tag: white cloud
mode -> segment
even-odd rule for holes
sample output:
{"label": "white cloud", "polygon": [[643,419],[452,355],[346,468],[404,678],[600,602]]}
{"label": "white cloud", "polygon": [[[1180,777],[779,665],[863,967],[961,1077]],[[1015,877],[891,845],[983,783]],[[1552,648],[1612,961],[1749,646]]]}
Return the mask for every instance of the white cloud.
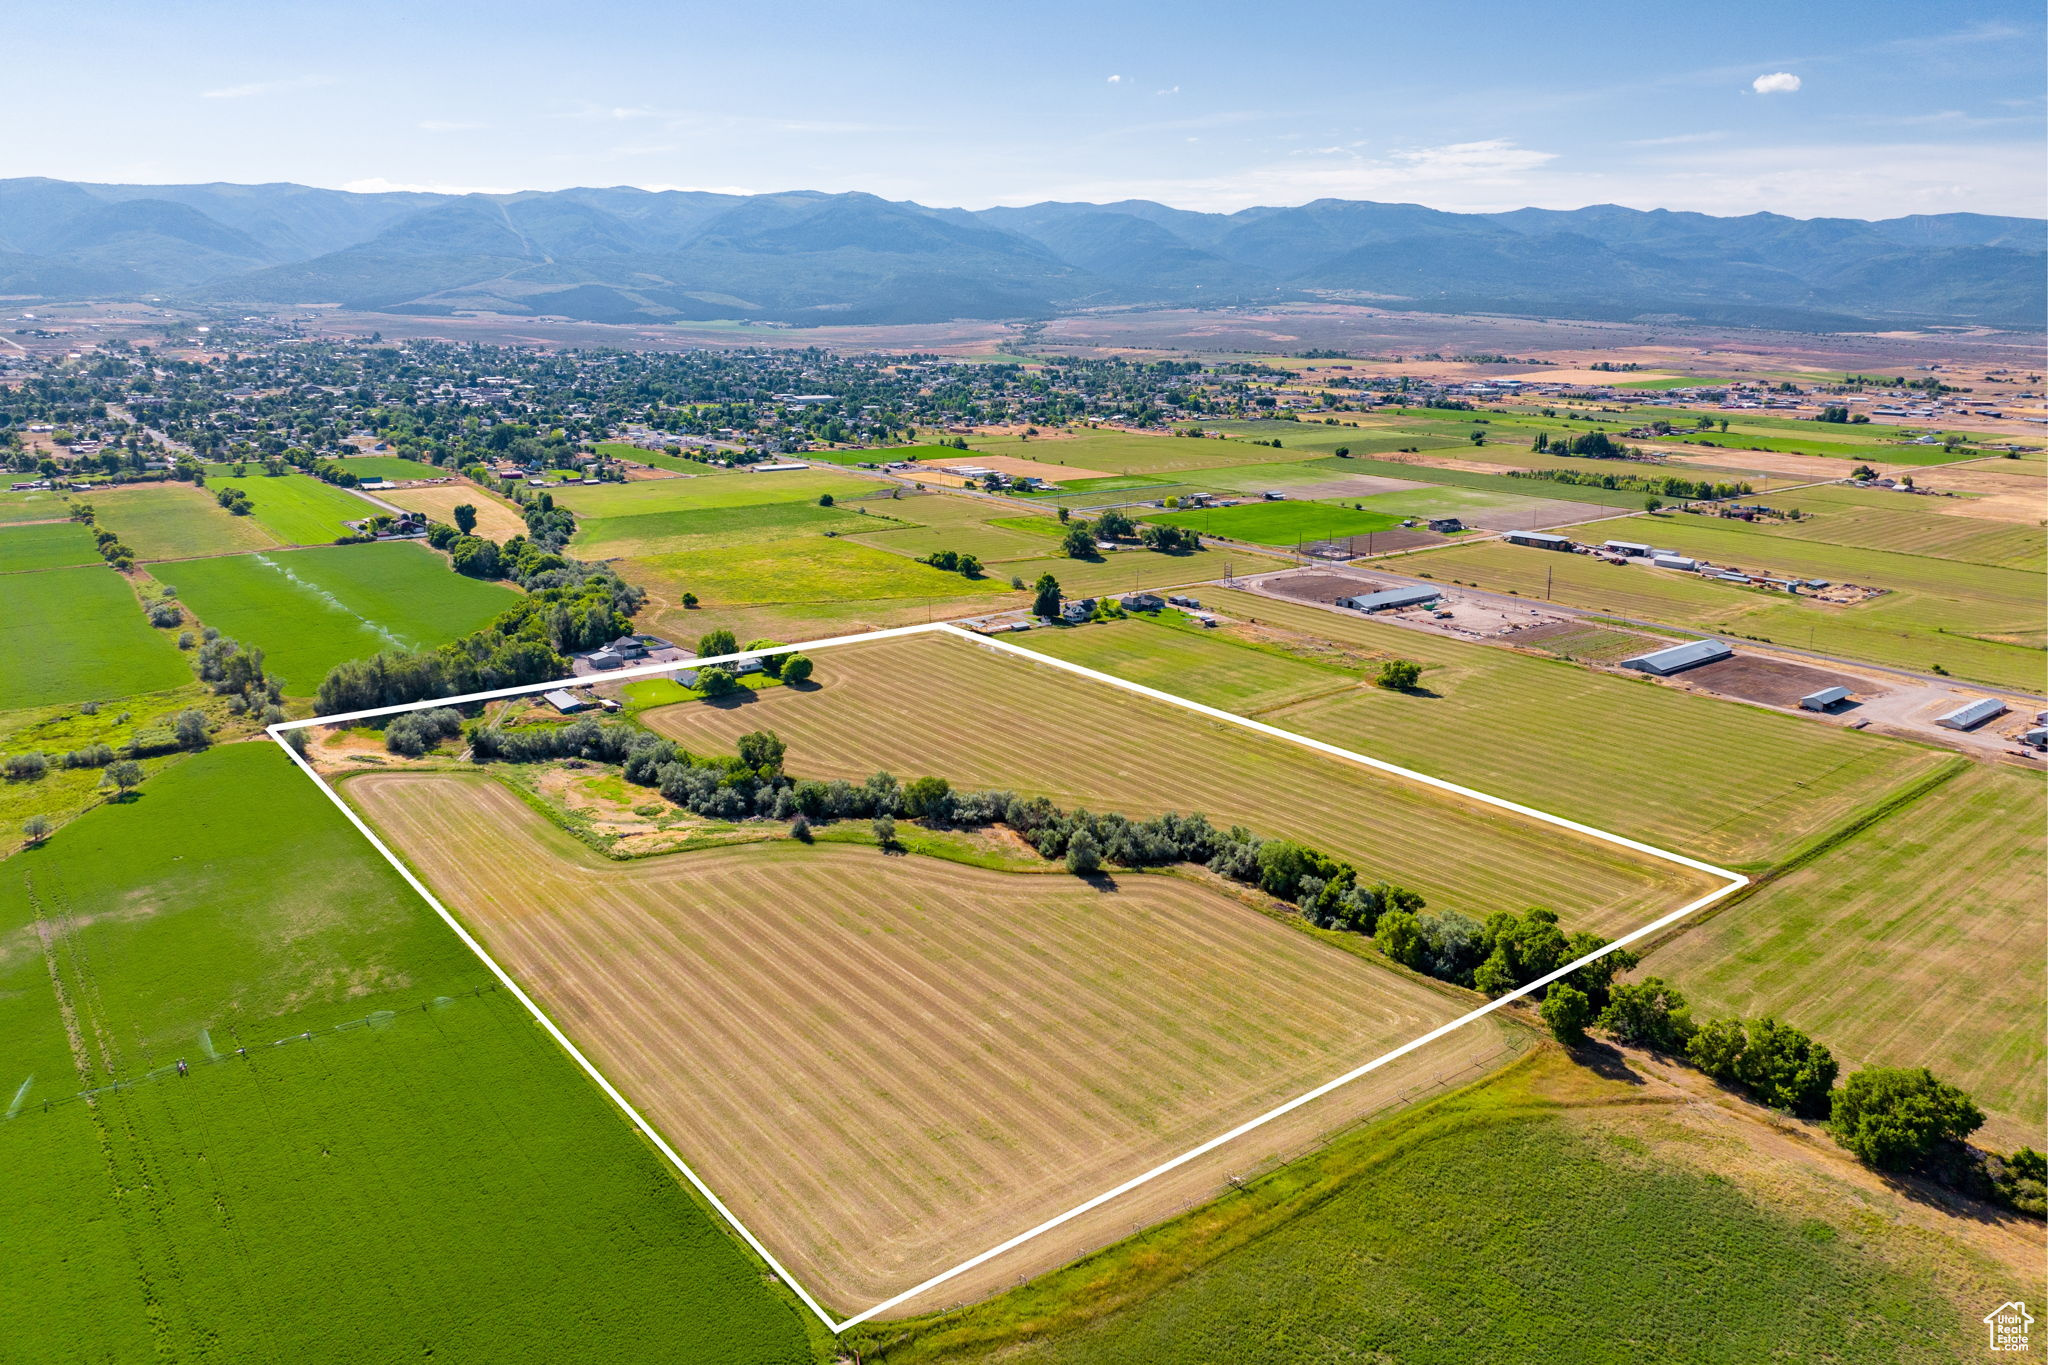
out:
{"label": "white cloud", "polygon": [[334,78],[327,76],[307,75],[298,77],[254,82],[204,91],[201,97],[208,99],[233,99],[254,97],[319,87],[334,84]]}
{"label": "white cloud", "polygon": [[1155,91],[1155,95],[1163,96],[1170,95],[1175,95],[1180,93],[1180,86],[1176,84],[1170,87],[1160,89]]}
{"label": "white cloud", "polygon": [[1799,91],[1802,87],[1801,77],[1788,72],[1777,72],[1757,76],[1752,83],[1753,91],[1760,94],[1791,93]]}
{"label": "white cloud", "polygon": [[1124,80],[1124,76],[1117,74],[1112,74],[1107,79],[1107,83],[1112,85],[1121,84]]}

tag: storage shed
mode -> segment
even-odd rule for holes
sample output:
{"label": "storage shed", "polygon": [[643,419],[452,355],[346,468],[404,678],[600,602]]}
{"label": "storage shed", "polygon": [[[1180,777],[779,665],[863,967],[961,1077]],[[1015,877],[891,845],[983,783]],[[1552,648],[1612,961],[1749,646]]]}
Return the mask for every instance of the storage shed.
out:
{"label": "storage shed", "polygon": [[1666,676],[1692,667],[1733,657],[1733,649],[1718,640],[1698,640],[1675,645],[1621,661],[1621,666],[1634,669],[1658,676]]}
{"label": "storage shed", "polygon": [[1970,730],[2008,711],[2006,704],[1996,698],[1987,697],[1975,700],[1937,718],[1935,723],[1943,727],[1961,731]]}
{"label": "storage shed", "polygon": [[1803,708],[1814,711],[1826,711],[1838,704],[1849,699],[1851,695],[1849,688],[1841,686],[1832,686],[1801,697],[1799,705]]}
{"label": "storage shed", "polygon": [[1653,566],[1666,569],[1685,571],[1696,571],[1698,567],[1697,561],[1689,557],[1666,555],[1659,555],[1651,560]]}
{"label": "storage shed", "polygon": [[1505,534],[1504,538],[1508,543],[1555,550],[1569,550],[1573,544],[1568,537],[1553,533],[1530,531],[1510,531]]}
{"label": "storage shed", "polygon": [[1364,612],[1374,612],[1426,605],[1437,601],[1441,594],[1438,589],[1427,587],[1409,587],[1339,598],[1336,605]]}
{"label": "storage shed", "polygon": [[1643,557],[1651,555],[1653,551],[1650,545],[1618,540],[1607,540],[1603,548],[1616,553],[1630,556]]}

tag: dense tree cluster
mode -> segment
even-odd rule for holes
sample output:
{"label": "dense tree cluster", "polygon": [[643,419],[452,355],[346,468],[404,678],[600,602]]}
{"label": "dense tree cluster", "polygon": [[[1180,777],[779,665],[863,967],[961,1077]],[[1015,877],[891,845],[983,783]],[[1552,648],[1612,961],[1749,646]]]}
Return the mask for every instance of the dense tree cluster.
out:
{"label": "dense tree cluster", "polygon": [[550,680],[570,671],[565,654],[593,649],[627,632],[643,594],[608,573],[595,571],[575,585],[535,589],[476,633],[430,651],[389,651],[336,666],[318,687],[317,704],[321,713],[351,712]]}
{"label": "dense tree cluster", "polygon": [[1676,500],[1724,500],[1750,495],[1755,489],[1747,482],[1720,482],[1688,479],[1681,476],[1596,473],[1588,471],[1545,469],[1511,469],[1504,472],[1510,477],[1534,479],[1576,486],[1596,487],[1613,490],[1652,493]]}

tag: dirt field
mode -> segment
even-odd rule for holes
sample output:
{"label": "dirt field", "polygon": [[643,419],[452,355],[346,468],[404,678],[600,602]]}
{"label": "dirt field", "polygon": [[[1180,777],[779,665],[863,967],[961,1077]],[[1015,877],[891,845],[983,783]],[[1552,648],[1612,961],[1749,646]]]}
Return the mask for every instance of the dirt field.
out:
{"label": "dirt field", "polygon": [[425,513],[434,520],[453,525],[453,507],[466,502],[476,509],[478,518],[476,532],[482,536],[499,541],[527,534],[523,518],[497,497],[474,486],[459,484],[381,491],[377,495],[380,499],[406,509]]}
{"label": "dirt field", "polygon": [[1391,586],[1386,582],[1357,575],[1331,572],[1308,571],[1287,573],[1259,580],[1260,590],[1299,601],[1332,604],[1341,597],[1372,593]]}
{"label": "dirt field", "polygon": [[1717,694],[1774,706],[1797,707],[1800,698],[1828,687],[1843,686],[1862,697],[1885,695],[1890,690],[1863,677],[1742,653],[1731,658],[1685,670],[1677,680]]}
{"label": "dirt field", "polygon": [[1712,879],[1265,737],[1258,736],[983,646],[947,637],[922,636],[832,649],[816,656],[815,690],[772,689],[733,705],[684,704],[643,713],[646,724],[692,747],[724,748],[743,732],[771,727],[789,743],[789,771],[803,777],[862,779],[880,767],[904,777],[936,773],[961,786],[1008,787],[1046,795],[1064,804],[1144,816],[1168,810],[1202,812],[1221,824],[1241,823],[1262,834],[1294,837],[1353,862],[1368,874],[1417,888],[1438,908],[1455,908],[1480,918],[1498,908],[1556,907],[1568,927],[1616,933],[1712,888]]}
{"label": "dirt field", "polygon": [[[1109,889],[1063,875],[997,872],[852,846],[776,842],[609,864],[562,834],[498,783],[476,776],[375,773],[344,787],[553,1016],[810,1290],[844,1312],[869,1306],[1463,1011],[1460,1000],[1286,927],[1203,880],[1131,874]],[[1114,1217],[1150,1221],[1308,1137],[1292,1124]],[[1427,1075],[1465,1074],[1511,1045],[1491,1023],[1462,1030],[1428,1052]],[[1317,1126],[1351,1119],[1426,1079],[1409,1066],[1314,1115]],[[1071,1257],[1105,1234],[1102,1221],[1032,1251],[1039,1264]],[[948,1294],[986,1293],[1022,1272],[1009,1262]]]}

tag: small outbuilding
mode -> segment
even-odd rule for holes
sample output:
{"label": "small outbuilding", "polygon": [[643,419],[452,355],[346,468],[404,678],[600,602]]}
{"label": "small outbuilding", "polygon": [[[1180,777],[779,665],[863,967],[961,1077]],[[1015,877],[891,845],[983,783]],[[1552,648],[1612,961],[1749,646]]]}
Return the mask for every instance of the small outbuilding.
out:
{"label": "small outbuilding", "polygon": [[1659,555],[1652,558],[1651,562],[1654,567],[1682,571],[1697,571],[1698,567],[1697,561],[1688,557],[1672,555]]}
{"label": "small outbuilding", "polygon": [[1436,602],[1441,595],[1440,590],[1429,587],[1409,587],[1339,598],[1336,605],[1367,613],[1427,605]]}
{"label": "small outbuilding", "polygon": [[574,714],[588,709],[592,703],[565,689],[558,689],[544,693],[544,700],[561,714]]}
{"label": "small outbuilding", "polygon": [[1695,640],[1620,661],[1622,667],[1634,669],[1656,676],[1667,676],[1689,668],[1733,657],[1733,649],[1718,640]]}
{"label": "small outbuilding", "polygon": [[1824,712],[1849,699],[1851,695],[1849,688],[1841,686],[1832,686],[1801,697],[1799,704],[1802,708],[1813,711]]}
{"label": "small outbuilding", "polygon": [[1968,731],[2003,714],[2009,709],[2006,704],[1995,697],[1979,698],[1935,719],[1935,724],[1958,731]]}
{"label": "small outbuilding", "polygon": [[2038,726],[2027,730],[2019,736],[2019,742],[2030,747],[2041,750],[2048,750],[2048,727],[2042,727]]}
{"label": "small outbuilding", "polygon": [[1648,557],[1654,553],[1650,545],[1618,540],[1607,540],[1602,547],[1612,552],[1632,557]]}

